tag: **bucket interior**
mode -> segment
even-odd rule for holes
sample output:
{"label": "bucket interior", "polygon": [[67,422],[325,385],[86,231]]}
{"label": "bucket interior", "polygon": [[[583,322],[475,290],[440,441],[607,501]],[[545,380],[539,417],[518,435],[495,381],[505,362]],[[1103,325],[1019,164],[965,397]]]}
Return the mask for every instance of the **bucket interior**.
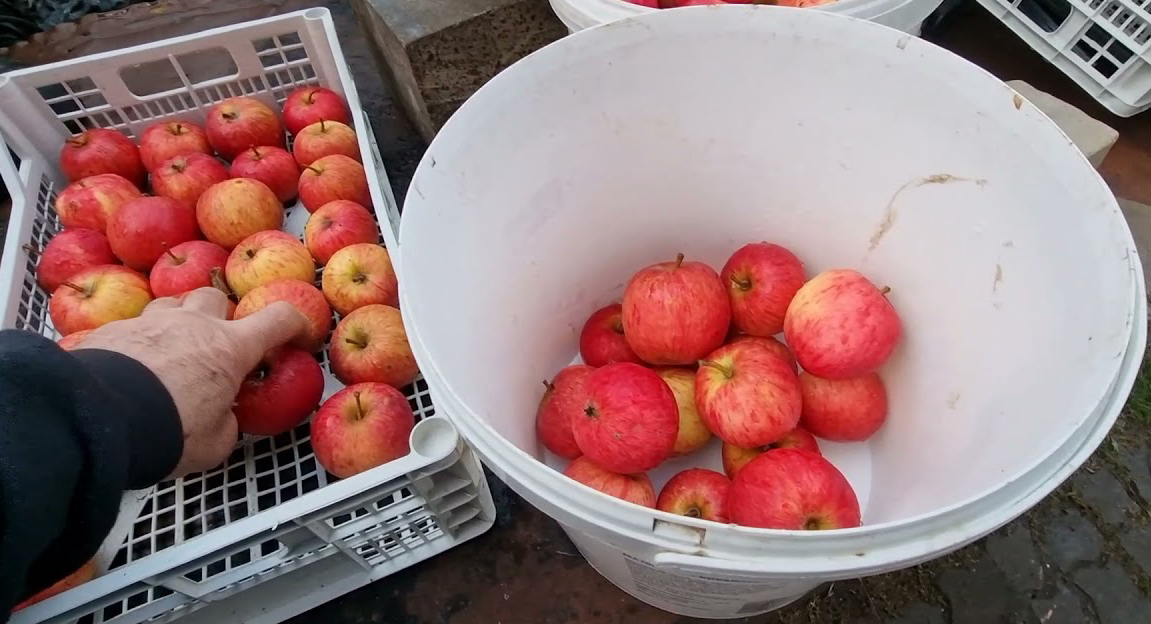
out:
{"label": "bucket interior", "polygon": [[[464,405],[453,416],[488,422],[503,440],[546,462],[533,428],[542,382],[576,357],[578,332],[591,312],[617,299],[635,270],[683,254],[719,269],[734,249],[763,239],[786,246],[805,262],[810,276],[828,268],[852,267],[891,289],[890,299],[902,317],[906,337],[882,372],[891,409],[886,426],[866,444],[824,447],[858,489],[867,525],[896,522],[941,509],[999,487],[1051,452],[1077,429],[1098,405],[1116,376],[1130,333],[1133,285],[1130,236],[1110,192],[1066,137],[1037,110],[996,79],[946,51],[893,30],[836,16],[767,6],[669,11],[582,32],[534,54],[490,82],[450,120],[428,151],[407,198],[400,240],[407,323],[416,325],[427,358]],[[658,485],[677,467],[719,464],[712,458],[680,460],[653,473]]]}

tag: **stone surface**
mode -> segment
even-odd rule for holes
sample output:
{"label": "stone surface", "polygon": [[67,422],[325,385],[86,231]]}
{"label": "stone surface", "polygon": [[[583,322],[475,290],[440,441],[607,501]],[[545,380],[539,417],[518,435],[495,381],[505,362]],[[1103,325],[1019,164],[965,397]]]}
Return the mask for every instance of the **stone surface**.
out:
{"label": "stone surface", "polygon": [[553,14],[546,0],[350,0],[373,44],[373,50],[396,90],[412,122],[424,138],[430,140],[450,115],[476,90],[500,71],[529,53],[567,34],[566,29]]}
{"label": "stone surface", "polygon": [[1048,116],[1063,130],[1094,166],[1099,167],[1112,147],[1118,141],[1119,133],[1105,123],[1093,118],[1074,106],[1058,98],[1040,90],[1021,80],[1011,80],[1006,83],[1014,89]]}
{"label": "stone surface", "polygon": [[1111,472],[1101,470],[1093,472],[1082,470],[1072,478],[1073,487],[1078,496],[1089,506],[1107,523],[1111,525],[1118,525],[1124,522],[1130,513],[1135,510],[1135,505],[1118,479]]}
{"label": "stone surface", "polygon": [[1151,526],[1143,526],[1128,531],[1121,538],[1121,545],[1146,575],[1151,576]]}
{"label": "stone surface", "polygon": [[986,542],[988,554],[1006,577],[1012,588],[1021,592],[1033,592],[1044,586],[1044,565],[1040,560],[1033,540],[1027,527],[1019,524],[1013,524],[988,538]]}
{"label": "stone surface", "polygon": [[1079,597],[1075,592],[1061,583],[1057,588],[1056,593],[1052,598],[1038,599],[1031,601],[1031,611],[1037,624],[1083,624],[1089,621],[1089,616],[1085,613]]}
{"label": "stone surface", "polygon": [[951,607],[952,624],[983,624],[1000,621],[1008,611],[1010,596],[1006,577],[989,558],[983,558],[976,563],[973,569],[951,570],[944,571],[939,578],[938,584]]}
{"label": "stone surface", "polygon": [[[1138,494],[1142,499],[1144,503],[1151,503],[1151,454],[1146,443],[1119,450],[1120,462],[1135,486]],[[1126,213],[1133,211],[1141,211],[1151,216],[1151,206],[1134,207],[1139,205],[1121,200],[1121,205]],[[1151,227],[1141,227],[1142,233],[1146,234]],[[1151,251],[1151,247],[1140,246],[1141,255],[1144,249]],[[1134,223],[1132,226],[1135,232]]]}
{"label": "stone surface", "polygon": [[[1151,206],[1127,200],[1120,199],[1119,204],[1130,226],[1137,247],[1140,251],[1140,258],[1145,275],[1151,275]],[[1145,480],[1145,486],[1151,488]]]}
{"label": "stone surface", "polygon": [[900,615],[890,622],[890,624],[943,624],[947,623],[945,610],[938,606],[918,602],[910,605],[901,612]]}
{"label": "stone surface", "polygon": [[1141,622],[1146,622],[1151,610],[1151,604],[1122,569],[1115,566],[1109,566],[1105,568],[1092,567],[1081,570],[1074,575],[1074,581],[1091,599],[1101,622],[1105,624],[1123,624]]}
{"label": "stone surface", "polygon": [[1044,525],[1044,536],[1042,540],[1042,547],[1052,561],[1065,571],[1071,571],[1076,565],[1097,560],[1102,553],[1103,541],[1098,529],[1082,513],[1074,509],[1068,509],[1058,513],[1041,516],[1041,521]]}

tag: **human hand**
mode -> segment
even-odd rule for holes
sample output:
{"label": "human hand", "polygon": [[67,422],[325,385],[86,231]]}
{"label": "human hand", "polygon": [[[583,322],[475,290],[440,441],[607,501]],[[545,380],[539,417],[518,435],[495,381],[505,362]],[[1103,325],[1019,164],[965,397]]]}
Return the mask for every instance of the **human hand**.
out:
{"label": "human hand", "polygon": [[85,337],[75,349],[95,348],[117,352],[141,362],[156,375],[171,395],[182,422],[184,441],[183,454],[172,478],[213,468],[228,457],[237,440],[237,422],[231,410],[233,401],[247,375],[258,365],[266,351],[286,343],[308,331],[309,321],[289,303],[277,302],[241,320],[225,321],[228,300],[222,291],[206,286],[179,297],[156,299],[147,306],[140,317],[106,324]]}

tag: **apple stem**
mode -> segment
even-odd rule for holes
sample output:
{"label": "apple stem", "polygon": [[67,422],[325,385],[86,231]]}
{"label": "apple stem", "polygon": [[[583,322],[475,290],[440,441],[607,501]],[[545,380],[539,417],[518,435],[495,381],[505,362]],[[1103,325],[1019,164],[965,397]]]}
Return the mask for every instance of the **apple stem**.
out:
{"label": "apple stem", "polygon": [[613,324],[612,328],[615,333],[623,335],[624,333],[624,329],[621,321],[617,321],[617,322]]}
{"label": "apple stem", "polygon": [[363,410],[360,397],[361,393],[358,391],[354,393],[354,398],[356,403],[357,411],[357,416],[356,420],[361,420],[363,417]]}
{"label": "apple stem", "polygon": [[740,279],[733,275],[730,277],[730,281],[738,288],[743,291],[748,291],[751,287],[751,281],[748,279]]}
{"label": "apple stem", "polygon": [[891,288],[888,286],[883,286],[880,290],[881,294],[886,296],[887,294],[891,292]]}
{"label": "apple stem", "polygon": [[554,384],[548,380],[544,380],[543,383],[546,389],[546,392],[550,392],[554,390]]}
{"label": "apple stem", "polygon": [[307,104],[313,104],[314,102],[314,96],[316,92],[315,90],[308,92],[304,99]]}
{"label": "apple stem", "polygon": [[821,529],[822,524],[818,518],[810,517],[805,520],[803,527],[804,530],[817,530]]}
{"label": "apple stem", "polygon": [[317,169],[310,165],[308,165],[304,167],[304,168],[311,171],[317,175],[320,175],[322,172],[322,170]]}
{"label": "apple stem", "polygon": [[65,281],[60,284],[67,287],[68,287],[80,293],[87,294],[87,290],[69,281]]}
{"label": "apple stem", "polygon": [[67,139],[66,143],[74,147],[81,147],[85,145],[87,141],[84,137],[84,134]]}
{"label": "apple stem", "polygon": [[185,261],[174,254],[171,249],[165,246],[164,253],[170,257],[177,265],[181,264]]}
{"label": "apple stem", "polygon": [[253,154],[253,158],[256,160],[260,160],[262,157],[257,147],[252,147],[251,149]]}
{"label": "apple stem", "polygon": [[39,255],[41,250],[34,245],[29,243],[30,244],[25,244],[21,247],[30,255]]}
{"label": "apple stem", "polygon": [[233,112],[225,112],[221,114],[223,118],[230,121],[235,119],[238,117],[237,113]]}
{"label": "apple stem", "polygon": [[233,295],[224,278],[223,277],[221,267],[213,267],[210,271],[210,281],[212,286],[223,292],[230,297]]}
{"label": "apple stem", "polygon": [[326,130],[325,121],[322,117],[319,122],[320,124],[320,129],[322,133],[327,131]]}
{"label": "apple stem", "polygon": [[360,348],[364,348],[367,346],[366,342],[362,342],[351,338],[345,338],[345,343],[351,344]]}
{"label": "apple stem", "polygon": [[683,253],[678,253],[676,259],[675,264],[675,268],[679,268],[682,264],[685,258],[685,257]]}
{"label": "apple stem", "polygon": [[688,517],[694,518],[698,518],[702,515],[698,507],[693,506],[687,510],[684,515]]}
{"label": "apple stem", "polygon": [[179,135],[183,133],[183,127],[181,123],[177,122],[174,126],[175,134]]}
{"label": "apple stem", "polygon": [[726,377],[730,379],[734,376],[733,370],[729,367],[714,361],[706,360],[699,360],[698,365],[701,367],[709,367],[719,371]]}

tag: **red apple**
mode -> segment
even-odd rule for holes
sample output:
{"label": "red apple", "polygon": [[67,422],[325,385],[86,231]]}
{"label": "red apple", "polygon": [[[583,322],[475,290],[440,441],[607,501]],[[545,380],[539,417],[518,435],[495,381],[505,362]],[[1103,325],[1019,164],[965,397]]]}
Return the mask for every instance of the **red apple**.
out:
{"label": "red apple", "polygon": [[198,225],[208,240],[228,250],[233,248],[246,238],[258,232],[268,230],[280,230],[283,224],[284,216],[282,204],[271,190],[262,182],[245,178],[235,178],[212,185],[201,196],[196,205],[196,217]]}
{"label": "red apple", "polygon": [[797,375],[784,360],[767,348],[753,343],[743,342],[724,346],[709,355],[701,362],[696,378],[696,400],[700,415],[707,427],[723,441],[742,447],[758,447],[774,442],[796,427],[800,418],[801,396]]}
{"label": "red apple", "polygon": [[878,374],[870,373],[859,377],[840,380],[825,380],[804,372],[799,377],[803,400],[801,423],[812,433],[828,440],[843,442],[859,442],[870,438],[885,422],[888,410],[887,397],[884,383]]}
{"label": "red apple", "polygon": [[733,344],[745,342],[758,344],[768,349],[784,359],[795,372],[799,372],[798,366],[793,355],[788,347],[773,337],[760,337],[741,334],[731,339],[728,344]]}
{"label": "red apple", "polygon": [[200,238],[193,206],[166,197],[150,196],[128,202],[112,215],[107,224],[107,236],[113,252],[129,267],[138,271],[149,271],[165,251],[178,244]]}
{"label": "red apple", "polygon": [[94,330],[81,330],[62,337],[55,343],[62,349],[69,351],[74,350],[80,346],[80,343]]}
{"label": "red apple", "polygon": [[12,608],[13,613],[55,596],[89,581],[96,577],[98,571],[96,559],[92,558],[77,570],[45,589],[38,592]]}
{"label": "red apple", "polygon": [[846,269],[834,269],[819,274],[800,289],[787,310],[784,329],[787,342],[804,370],[823,379],[843,379],[857,377],[876,370],[885,363],[896,347],[901,334],[901,322],[895,310],[885,296],[888,289],[880,290],[857,271]]}
{"label": "red apple", "polygon": [[347,478],[405,456],[410,452],[409,439],[415,424],[414,415],[406,397],[394,388],[382,383],[362,383],[349,386],[339,391],[322,404],[311,424],[311,443],[318,461],[328,472],[340,478]]}
{"label": "red apple", "polygon": [[329,356],[331,370],[336,377],[347,384],[370,382],[384,383],[400,389],[413,382],[420,373],[408,341],[399,310],[390,306],[375,304],[356,309],[341,320],[332,335]]}
{"label": "red apple", "polygon": [[357,136],[352,128],[345,124],[335,121],[326,121],[322,120],[308,126],[297,135],[293,145],[293,154],[297,162],[302,166],[306,166],[325,156],[336,154],[341,154],[362,163]]}
{"label": "red apple", "polygon": [[732,322],[740,331],[753,336],[772,336],[782,331],[787,308],[795,294],[806,280],[804,266],[794,254],[782,246],[763,242],[746,244],[733,254],[720,272],[721,279],[727,287],[731,303]]}
{"label": "red apple", "polygon": [[302,349],[286,346],[267,352],[260,366],[246,377],[235,399],[233,411],[237,419],[240,432],[254,435],[273,436],[289,431],[304,421],[319,405],[324,389],[324,378],[322,369],[312,354]]}
{"label": "red apple", "polygon": [[275,112],[260,101],[249,97],[233,97],[225,100],[213,106],[208,112],[205,128],[207,136],[213,148],[224,158],[230,161],[243,151],[254,146],[269,146],[284,147],[285,141],[284,130]]}
{"label": "red apple", "polygon": [[352,201],[368,208],[372,203],[364,168],[359,162],[340,154],[335,154],[318,159],[304,168],[299,181],[299,198],[310,213],[330,202],[341,199]]}
{"label": "red apple", "polygon": [[861,523],[861,512],[856,495],[848,481],[836,467],[819,454],[793,449],[778,449],[761,455],[750,462],[737,474],[729,491],[727,509],[730,521],[735,524],[752,527],[795,530],[820,530],[858,527]]}
{"label": "red apple", "polygon": [[72,276],[53,292],[49,302],[49,314],[56,331],[64,336],[80,331],[94,329],[112,321],[137,317],[152,299],[147,280],[144,276],[128,268],[117,265],[103,265],[84,270]]}
{"label": "red apple", "polygon": [[660,263],[643,269],[634,275],[626,286],[622,304],[624,332],[628,343],[641,360],[657,365],[691,365],[721,345],[727,334],[731,318],[730,302],[723,284],[714,270],[700,262],[683,262],[684,254],[679,254],[675,262]]}
{"label": "red apple", "polygon": [[351,125],[351,120],[346,106],[340,95],[327,88],[313,86],[300,88],[288,95],[283,106],[283,112],[284,124],[293,135],[297,135],[309,125],[324,120],[340,122]]}
{"label": "red apple", "polygon": [[164,162],[151,174],[152,191],[157,195],[177,200],[194,207],[202,194],[210,187],[231,177],[227,168],[214,157],[199,153],[190,153],[176,156]]}
{"label": "red apple", "polygon": [[563,473],[568,477],[580,483],[610,496],[645,507],[654,508],[656,501],[654,489],[648,476],[642,473],[634,474],[623,474],[615,473],[600,467],[586,457],[578,457],[569,464]]}
{"label": "red apple", "polygon": [[596,464],[611,471],[626,474],[642,472],[657,466],[673,454],[678,432],[679,414],[674,394],[661,377],[651,370],[632,363],[613,363],[597,369],[590,374],[586,382],[587,401],[582,415],[572,421],[574,436],[581,451]]}
{"label": "red apple", "polygon": [[801,427],[796,428],[774,442],[763,446],[752,448],[740,447],[726,443],[722,445],[721,454],[724,470],[728,477],[734,479],[737,473],[751,460],[763,453],[775,449],[788,448],[820,453],[818,443],[813,435]]}
{"label": "red apple", "polygon": [[36,271],[37,281],[46,292],[52,293],[65,281],[81,270],[101,265],[114,264],[118,262],[104,234],[94,230],[76,228],[64,230],[51,239],[41,252]]}
{"label": "red apple", "polygon": [[657,500],[656,508],[670,513],[722,523],[727,523],[726,500],[731,483],[724,475],[712,470],[696,468],[682,471],[673,476],[662,489]]}
{"label": "red apple", "polygon": [[146,129],[141,136],[139,149],[142,162],[147,171],[152,172],[174,157],[192,153],[197,153],[211,156],[213,151],[205,131],[197,125],[189,122],[177,120],[153,124]]}
{"label": "red apple", "polygon": [[588,365],[598,367],[614,362],[631,362],[639,364],[644,363],[632,350],[624,336],[621,304],[611,304],[597,311],[590,316],[582,329],[579,341],[581,357]]}
{"label": "red apple", "polygon": [[695,385],[696,371],[684,368],[663,368],[656,371],[672,391],[677,403],[679,417],[678,430],[674,451],[675,455],[684,455],[692,453],[706,445],[712,439],[712,433],[706,426],[699,415],[695,398]]}
{"label": "red apple", "polygon": [[586,379],[595,368],[585,365],[571,365],[561,370],[551,382],[544,382],[546,390],[540,402],[536,416],[537,435],[547,449],[558,456],[568,459],[574,459],[582,454],[573,434],[572,423],[574,418],[582,417],[587,403]]}
{"label": "red apple", "polygon": [[282,203],[292,202],[298,196],[298,185],[300,170],[291,154],[283,148],[270,146],[256,146],[241,152],[232,162],[231,169],[233,177],[250,178],[262,182],[270,188]]}
{"label": "red apple", "polygon": [[277,280],[294,279],[309,283],[315,282],[315,264],[304,245],[296,238],[280,230],[266,230],[247,237],[232,250],[225,266],[225,275],[229,286],[238,297],[243,297],[257,287]]}
{"label": "red apple", "polygon": [[257,287],[242,298],[235,312],[235,318],[240,319],[252,314],[277,301],[284,301],[293,305],[309,320],[311,327],[309,332],[299,346],[315,352],[322,348],[332,324],[332,312],[321,292],[312,284],[297,280],[288,279],[273,282]]}
{"label": "red apple", "polygon": [[310,216],[305,226],[304,241],[312,255],[320,265],[325,265],[336,252],[345,247],[359,243],[375,243],[379,241],[379,235],[376,223],[372,215],[363,206],[347,200],[336,200],[321,207]]}
{"label": "red apple", "polygon": [[153,266],[149,276],[151,290],[156,297],[166,297],[179,295],[203,287],[214,286],[211,276],[213,270],[222,270],[227,261],[228,252],[215,244],[205,241],[195,240],[178,244],[165,251]]}
{"label": "red apple", "polygon": [[104,128],[96,128],[88,130],[66,140],[60,154],[60,167],[67,178],[73,182],[89,177],[104,174],[113,174],[121,176],[139,187],[143,185],[146,173],[137,147],[130,139],[118,131]]}
{"label": "red apple", "polygon": [[388,252],[382,246],[370,243],[360,243],[343,248],[335,253],[324,268],[322,276],[322,290],[330,305],[342,316],[350,314],[354,310],[372,304],[382,304],[398,308],[398,283]]}
{"label": "red apple", "polygon": [[56,200],[55,209],[61,224],[66,228],[82,228],[105,232],[107,219],[124,204],[143,195],[134,184],[121,176],[113,174],[101,174],[74,182],[61,191]]}

